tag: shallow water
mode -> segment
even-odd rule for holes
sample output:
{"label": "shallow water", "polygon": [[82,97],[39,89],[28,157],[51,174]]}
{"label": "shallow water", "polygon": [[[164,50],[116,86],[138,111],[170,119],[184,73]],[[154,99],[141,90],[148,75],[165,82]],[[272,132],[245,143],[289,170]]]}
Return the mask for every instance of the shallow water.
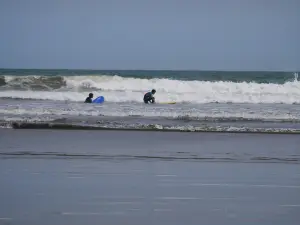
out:
{"label": "shallow water", "polygon": [[121,129],[119,128],[141,129],[141,128],[166,130],[207,131],[213,130],[224,131],[243,131],[254,132],[258,131],[299,133],[300,125],[300,105],[274,104],[219,104],[215,103],[201,104],[196,104],[184,103],[171,105],[165,104],[152,104],[146,105],[142,103],[116,103],[92,104],[58,101],[24,100],[0,99],[0,122],[2,127],[11,127],[11,123],[16,122],[24,123],[29,122],[33,122],[37,123],[41,122],[71,125],[90,126]]}

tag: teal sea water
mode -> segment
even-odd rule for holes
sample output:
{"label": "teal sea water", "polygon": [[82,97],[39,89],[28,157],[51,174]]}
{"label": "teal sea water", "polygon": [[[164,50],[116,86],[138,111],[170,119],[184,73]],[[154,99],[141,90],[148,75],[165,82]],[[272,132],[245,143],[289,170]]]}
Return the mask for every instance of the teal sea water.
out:
{"label": "teal sea water", "polygon": [[284,72],[252,71],[183,71],[161,70],[77,70],[55,69],[0,69],[0,75],[3,84],[3,77],[11,75],[16,76],[29,76],[33,75],[40,76],[53,76],[57,77],[72,76],[99,76],[103,75],[114,76],[138,78],[148,79],[152,79],[156,78],[160,79],[164,78],[178,80],[188,80],[211,81],[221,81],[244,82],[271,83],[275,83],[282,84],[285,82],[294,80],[294,75],[297,71]]}
{"label": "teal sea water", "polygon": [[[254,72],[232,71],[173,71],[109,70],[76,70],[0,69],[0,121],[3,127],[10,127],[14,123],[57,123],[65,125],[93,126],[106,128],[155,129],[161,130],[204,131],[213,130],[224,131],[239,131],[298,132],[300,121],[300,84],[297,71],[283,72]],[[157,105],[145,105],[142,101],[144,93],[154,88],[157,90],[156,97]],[[82,103],[90,92],[96,96],[105,96],[105,103],[100,105]],[[177,102],[173,105],[161,104],[166,102]]]}

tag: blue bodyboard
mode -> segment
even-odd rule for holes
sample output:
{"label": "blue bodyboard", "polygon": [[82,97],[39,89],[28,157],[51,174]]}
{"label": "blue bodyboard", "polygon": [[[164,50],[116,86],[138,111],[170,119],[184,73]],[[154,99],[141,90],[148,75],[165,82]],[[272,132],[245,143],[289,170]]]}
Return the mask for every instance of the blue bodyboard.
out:
{"label": "blue bodyboard", "polygon": [[104,97],[102,96],[100,96],[98,97],[91,102],[94,103],[99,103],[97,104],[102,103],[104,102]]}

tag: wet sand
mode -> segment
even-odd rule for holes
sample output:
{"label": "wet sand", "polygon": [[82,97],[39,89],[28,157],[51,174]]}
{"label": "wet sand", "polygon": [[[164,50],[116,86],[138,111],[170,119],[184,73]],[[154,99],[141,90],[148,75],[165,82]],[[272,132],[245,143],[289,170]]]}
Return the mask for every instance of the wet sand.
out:
{"label": "wet sand", "polygon": [[69,225],[84,224],[152,224],[175,225],[187,224],[191,225],[206,224],[210,225],[229,224],[233,225],[248,224],[276,224],[299,224],[300,218],[300,137],[295,135],[244,134],[193,133],[101,131],[25,130],[0,129],[0,179],[1,183],[0,200],[0,224],[20,224],[24,225],[53,224]]}

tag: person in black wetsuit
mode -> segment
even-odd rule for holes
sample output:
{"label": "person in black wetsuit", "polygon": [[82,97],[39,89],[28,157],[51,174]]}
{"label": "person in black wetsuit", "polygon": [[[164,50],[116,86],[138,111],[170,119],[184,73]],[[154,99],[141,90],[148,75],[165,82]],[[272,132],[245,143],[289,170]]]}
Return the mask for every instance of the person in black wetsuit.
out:
{"label": "person in black wetsuit", "polygon": [[155,99],[153,95],[157,92],[156,91],[154,88],[152,91],[145,94],[143,99],[144,101],[144,103],[148,104],[150,102],[151,103],[155,103]]}
{"label": "person in black wetsuit", "polygon": [[93,93],[91,93],[90,92],[89,97],[86,98],[85,103],[92,103]]}

